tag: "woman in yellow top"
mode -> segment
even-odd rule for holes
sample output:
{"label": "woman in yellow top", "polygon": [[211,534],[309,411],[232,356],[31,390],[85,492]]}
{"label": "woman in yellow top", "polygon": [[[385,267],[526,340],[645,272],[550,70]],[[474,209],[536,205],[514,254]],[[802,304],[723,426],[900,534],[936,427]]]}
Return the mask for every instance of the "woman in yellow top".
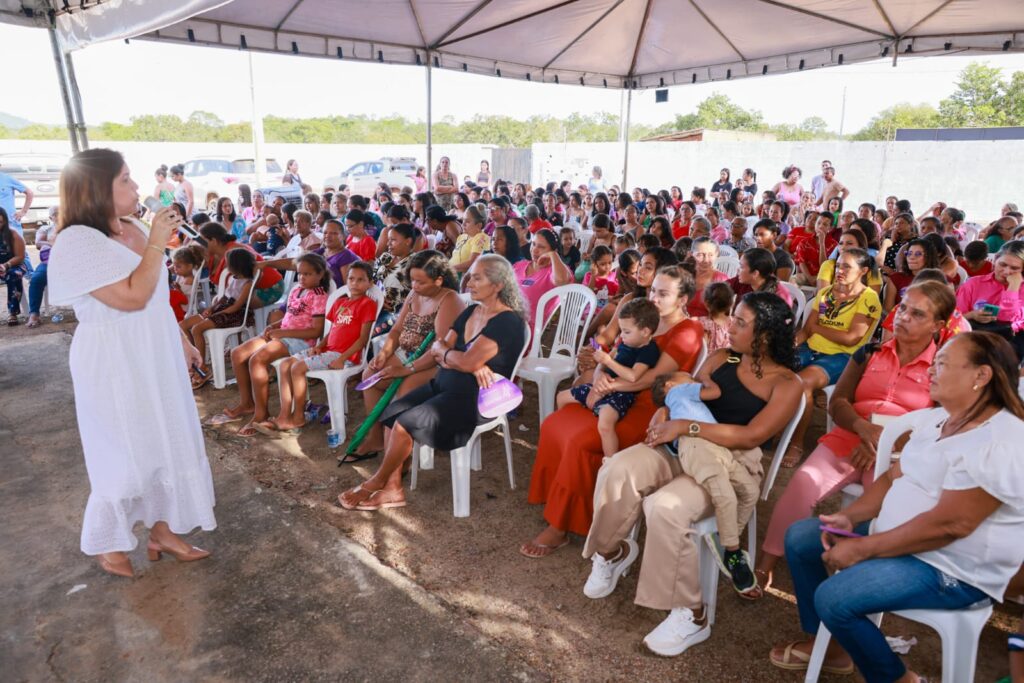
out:
{"label": "woman in yellow top", "polygon": [[[840,235],[837,248],[836,257],[823,262],[816,277],[817,290],[819,291],[833,284],[835,277],[835,267],[838,254],[851,248],[859,248],[868,252],[868,245],[867,238],[863,231],[855,227],[847,230]],[[867,274],[866,282],[868,287],[880,294],[884,278],[876,268]]]}
{"label": "woman in yellow top", "polygon": [[490,238],[484,231],[484,215],[477,205],[470,205],[466,210],[463,222],[463,232],[458,237],[449,262],[453,269],[458,273],[466,273],[477,258],[489,247]]}
{"label": "woman in yellow top", "polygon": [[837,259],[835,268],[836,274],[833,284],[821,289],[810,304],[810,313],[796,336],[798,362],[806,400],[804,413],[782,462],[782,466],[795,467],[802,458],[804,437],[813,413],[813,392],[835,383],[845,368],[851,355],[869,339],[881,315],[881,304],[877,293],[866,285],[867,277],[872,270],[873,258],[860,247],[844,249]]}

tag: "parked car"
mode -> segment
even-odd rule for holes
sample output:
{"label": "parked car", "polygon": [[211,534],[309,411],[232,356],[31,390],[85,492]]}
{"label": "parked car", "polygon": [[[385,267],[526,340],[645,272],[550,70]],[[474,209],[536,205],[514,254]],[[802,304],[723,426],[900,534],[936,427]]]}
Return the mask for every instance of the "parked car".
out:
{"label": "parked car", "polygon": [[[258,184],[253,158],[231,159],[227,157],[204,157],[191,160],[184,164],[185,177],[193,184],[195,210],[215,208],[217,199],[222,196],[227,196],[234,201],[237,196],[237,188],[239,184],[248,184],[252,188],[256,188]],[[275,159],[267,158],[264,182],[278,183],[284,171]]]}
{"label": "parked car", "polygon": [[[68,156],[52,154],[15,154],[0,154],[0,171],[17,179],[34,193],[34,198],[28,213],[22,221],[23,225],[43,223],[48,220],[48,213],[50,208],[59,204],[59,176],[68,160]],[[24,195],[18,194],[16,198],[16,205],[19,209],[24,203]]]}
{"label": "parked car", "polygon": [[350,193],[365,195],[372,195],[379,183],[386,182],[390,188],[415,187],[414,178],[416,173],[417,165],[416,159],[412,157],[385,157],[376,160],[359,162],[336,176],[329,177],[324,180],[324,186],[337,188],[341,185],[348,185]]}

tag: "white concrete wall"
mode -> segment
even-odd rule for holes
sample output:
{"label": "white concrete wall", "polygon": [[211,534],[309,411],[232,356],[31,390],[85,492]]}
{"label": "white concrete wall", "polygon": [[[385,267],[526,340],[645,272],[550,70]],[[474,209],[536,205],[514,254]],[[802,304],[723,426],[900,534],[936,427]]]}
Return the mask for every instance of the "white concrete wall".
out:
{"label": "white concrete wall", "polygon": [[[909,199],[918,214],[939,199],[966,211],[968,220],[984,224],[998,216],[1001,206],[1009,201],[1024,205],[1021,177],[1024,141],[972,142],[653,142],[630,144],[629,187],[643,186],[653,190],[679,185],[687,195],[693,186],[710,188],[723,166],[732,169],[734,179],[746,166],[757,171],[759,189],[769,189],[780,180],[783,167],[794,163],[804,171],[803,185],[809,189],[811,177],[820,173],[820,161],[828,158],[837,169],[837,178],[851,189],[847,208],[866,201],[884,206],[884,197],[890,194]],[[619,143],[534,144],[532,183],[570,177],[576,185],[587,180],[593,165],[601,166],[608,185],[622,183],[623,151]]]}
{"label": "white concrete wall", "polygon": [[[758,172],[758,187],[768,190],[781,179],[781,170],[792,162],[804,169],[804,186],[809,188],[810,178],[819,172],[821,159],[830,159],[838,170],[837,177],[852,190],[847,207],[867,201],[882,205],[888,193],[910,199],[918,214],[938,199],[965,210],[969,220],[984,224],[997,216],[1002,205],[1009,200],[1024,205],[1020,179],[1024,154],[1024,141],[926,142],[767,142],[631,143],[629,187],[644,186],[653,190],[678,185],[688,193],[693,186],[711,187],[723,165],[732,169],[734,177],[746,166]],[[299,159],[302,178],[318,190],[326,177],[335,175],[357,162],[387,156],[413,156],[425,164],[425,145],[328,145],[267,143],[265,152],[283,165],[288,158]],[[533,145],[533,185],[564,178],[585,182],[593,165],[601,165],[609,185],[622,183],[623,149],[619,143],[546,143]],[[148,188],[154,168],[208,155],[252,157],[252,145],[245,143],[183,143],[97,142],[122,151],[142,188]],[[481,159],[491,159],[491,145],[435,145],[433,159],[447,154],[458,177],[475,176]],[[0,153],[23,152],[69,152],[68,142],[0,140]]]}
{"label": "white concrete wall", "polygon": [[[413,156],[421,165],[426,165],[426,145],[292,144],[268,143],[265,147],[264,155],[277,159],[283,169],[288,158],[298,159],[301,177],[316,190],[321,189],[325,178],[337,175],[355,163],[387,156]],[[91,146],[115,148],[124,155],[136,181],[146,190],[150,189],[152,174],[161,164],[172,165],[205,156],[226,156],[238,158],[253,158],[253,149],[250,143],[181,143],[113,142],[97,141]],[[453,171],[461,178],[468,175],[475,179],[482,159],[490,161],[492,146],[462,144],[458,145],[433,145],[433,161],[435,165],[441,156],[450,156]],[[70,154],[70,144],[65,141],[0,140],[0,154],[32,152]],[[268,184],[273,184],[281,179],[277,177]]]}

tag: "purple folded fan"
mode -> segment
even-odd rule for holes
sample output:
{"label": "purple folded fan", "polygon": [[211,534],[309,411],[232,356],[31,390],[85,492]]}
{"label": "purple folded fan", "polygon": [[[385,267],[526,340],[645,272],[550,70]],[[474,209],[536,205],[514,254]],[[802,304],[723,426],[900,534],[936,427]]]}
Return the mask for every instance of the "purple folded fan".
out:
{"label": "purple folded fan", "polygon": [[381,380],[384,371],[381,370],[357,384],[355,388],[358,391],[363,391],[369,388]]}
{"label": "purple folded fan", "polygon": [[483,417],[494,418],[506,414],[522,403],[522,391],[515,383],[505,378],[500,378],[487,389],[481,389],[478,396],[478,410]]}

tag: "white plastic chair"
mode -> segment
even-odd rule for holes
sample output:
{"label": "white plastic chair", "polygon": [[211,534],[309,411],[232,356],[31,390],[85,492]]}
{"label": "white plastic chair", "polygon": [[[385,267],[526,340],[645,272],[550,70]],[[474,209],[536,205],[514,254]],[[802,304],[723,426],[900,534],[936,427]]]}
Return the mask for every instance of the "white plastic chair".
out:
{"label": "white plastic chair", "polygon": [[960,279],[960,283],[956,289],[957,289],[965,283],[969,277],[969,275],[965,268],[964,268],[958,264],[956,269],[958,275]]}
{"label": "white plastic chair", "polygon": [[[480,440],[484,434],[501,426],[506,456],[510,488],[515,489],[510,432],[507,415],[502,415],[477,426],[466,445],[450,451],[454,516],[457,518],[470,516],[470,470],[478,470],[482,469],[481,446]],[[412,452],[412,465],[410,490],[415,490],[418,480],[418,469],[433,469],[433,448],[414,442]],[[508,378],[514,382],[523,359],[522,355]],[[525,341],[529,339],[530,325],[524,324]]]}
{"label": "white plastic chair", "polygon": [[[204,332],[206,342],[213,374],[213,384],[216,389],[223,389],[227,384],[225,362],[224,357],[228,341],[232,336],[237,336],[240,344],[249,338],[256,337],[256,332],[254,328],[245,324],[250,308],[252,298],[256,289],[255,283],[250,287],[243,315],[243,324],[236,327],[211,329]],[[229,273],[226,267],[222,271],[219,281],[218,292],[224,291]]]}
{"label": "white plastic chair", "polygon": [[[895,611],[897,616],[929,626],[939,633],[942,643],[942,683],[957,683],[974,680],[978,639],[993,610],[991,601],[984,600],[961,610],[932,610],[914,609]],[[878,445],[875,472],[876,478],[889,469],[894,443],[914,425],[921,411],[915,411],[898,417],[885,426]],[[817,683],[831,636],[826,626],[821,623],[817,634],[805,678],[805,683]],[[877,614],[870,617],[877,626],[881,623],[883,614]]]}
{"label": "white plastic chair", "polygon": [[255,330],[257,334],[262,334],[268,324],[268,319],[271,312],[282,303],[287,302],[291,290],[294,285],[296,276],[296,272],[290,270],[285,272],[283,277],[284,287],[283,292],[279,299],[269,304],[262,305],[254,311]]}
{"label": "white plastic chair", "polygon": [[590,250],[595,234],[595,232],[591,230],[580,230],[578,234],[580,242],[580,251],[585,254]]}
{"label": "white plastic chair", "polygon": [[[307,371],[306,376],[308,380],[319,380],[324,382],[328,399],[328,407],[331,418],[331,428],[339,433],[343,439],[346,432],[347,398],[347,383],[353,377],[360,376],[365,369],[370,345],[368,342],[363,349],[359,363],[339,369],[331,369]],[[367,296],[374,300],[376,305],[375,321],[384,303],[384,294],[374,285],[367,292]],[[329,312],[338,298],[349,293],[348,287],[344,286],[335,290],[327,300],[326,311]],[[323,337],[326,338],[330,330],[331,320],[327,318],[324,325]],[[277,372],[283,359],[279,359],[271,364]]]}
{"label": "white plastic chair", "polygon": [[[712,555],[712,551],[703,540],[704,536],[717,532],[717,522],[714,514],[697,522],[694,526],[694,533],[700,537],[697,542],[699,558],[701,587],[704,601],[707,607],[707,617],[709,625],[714,625],[717,604],[718,584],[720,569],[716,559]],[[804,400],[801,396],[801,401],[796,412],[781,433],[770,468],[763,481],[760,501],[766,501],[776,477],[782,459],[805,409]],[[756,556],[757,524],[756,506],[747,525],[748,551],[752,567]]]}
{"label": "white plastic chair", "polygon": [[723,273],[731,278],[737,276],[740,266],[740,261],[737,257],[723,256],[719,256],[715,262],[715,270]]}
{"label": "white plastic chair", "polygon": [[[850,483],[841,490],[841,506],[844,508],[863,495],[864,491],[863,486],[859,483]],[[829,385],[823,389],[826,399],[826,433],[831,432],[835,425],[829,408],[835,389],[835,385]]]}
{"label": "white plastic chair", "polygon": [[719,244],[719,257],[727,257],[739,260],[739,254],[736,249],[732,247],[727,244]]}
{"label": "white plastic chair", "polygon": [[804,317],[804,313],[807,306],[807,301],[803,291],[797,284],[780,280],[778,285],[787,290],[791,297],[794,309],[794,326],[798,329]]}
{"label": "white plastic chair", "polygon": [[197,313],[198,295],[201,285],[200,269],[193,270],[193,286],[189,298],[185,316],[187,318]]}
{"label": "white plastic chair", "polygon": [[[536,307],[532,343],[529,353],[522,362],[518,375],[523,380],[538,384],[538,404],[540,423],[554,410],[556,390],[560,382],[575,375],[576,369],[576,358],[585,340],[585,334],[596,312],[597,304],[596,296],[590,288],[580,284],[570,284],[551,289],[541,297]],[[556,299],[560,313],[550,351],[545,356],[541,341],[546,321],[551,318],[545,315],[547,305],[552,299]]]}

